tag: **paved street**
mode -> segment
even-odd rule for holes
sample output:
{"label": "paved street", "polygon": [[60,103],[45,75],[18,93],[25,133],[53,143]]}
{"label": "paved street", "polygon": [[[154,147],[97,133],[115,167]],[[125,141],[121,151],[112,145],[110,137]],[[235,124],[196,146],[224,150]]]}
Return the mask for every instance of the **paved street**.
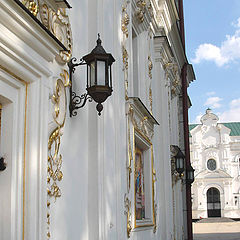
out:
{"label": "paved street", "polygon": [[193,224],[194,240],[240,240],[240,221],[236,222],[229,219],[225,219],[221,218],[217,219],[218,218],[214,219],[205,219]]}

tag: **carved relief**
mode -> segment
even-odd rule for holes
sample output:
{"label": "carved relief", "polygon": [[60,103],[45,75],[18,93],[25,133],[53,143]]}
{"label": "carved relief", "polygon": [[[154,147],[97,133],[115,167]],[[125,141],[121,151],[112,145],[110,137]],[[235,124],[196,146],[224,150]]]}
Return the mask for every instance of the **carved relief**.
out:
{"label": "carved relief", "polygon": [[[137,120],[137,118],[135,116],[134,110],[130,110],[132,111],[129,111],[129,116],[131,117],[131,121],[135,129],[141,133],[145,136],[150,140],[152,139],[154,133],[152,128],[151,130],[148,125],[148,117],[146,117],[146,116],[139,120]],[[131,109],[133,109],[131,105],[130,108]]]}
{"label": "carved relief", "polygon": [[122,53],[123,69],[124,73],[125,91],[125,99],[128,100],[128,52],[126,46],[129,33],[128,29],[128,25],[130,21],[129,15],[127,10],[129,2],[130,1],[125,0],[123,5],[122,8],[122,14],[121,25],[121,29],[123,33],[122,49]]}
{"label": "carved relief", "polygon": [[146,4],[146,0],[138,0],[136,4],[137,4],[137,6],[136,13],[135,13],[137,18],[141,24],[144,20],[145,8]]}
{"label": "carved relief", "polygon": [[150,56],[148,56],[148,75],[150,80],[149,89],[149,95],[150,109],[151,114],[152,112],[152,81],[151,83],[152,77],[152,72],[153,66],[152,61]]}
{"label": "carved relief", "polygon": [[[153,222],[154,224],[153,233],[156,233],[157,227],[156,221],[157,213],[157,205],[155,201],[156,196],[155,195],[155,184],[157,180],[156,173],[156,171],[153,167],[152,174],[153,178],[152,179],[152,183],[153,199],[153,204],[154,206],[153,211],[154,209],[153,216]],[[153,161],[153,159],[151,160]],[[153,162],[151,163],[153,164]]]}
{"label": "carved relief", "polygon": [[130,234],[132,230],[131,219],[131,202],[127,196],[126,193],[124,198],[125,208],[125,214],[127,217],[127,234],[128,238],[130,238]]}
{"label": "carved relief", "polygon": [[152,79],[152,72],[153,66],[152,61],[150,56],[148,56],[148,71],[149,69],[148,74],[150,79]]}
{"label": "carved relief", "polygon": [[65,70],[60,74],[61,78],[57,79],[55,87],[54,92],[51,99],[54,106],[53,117],[56,127],[51,133],[48,140],[48,159],[47,166],[48,164],[47,171],[47,210],[48,208],[47,217],[47,236],[48,240],[51,236],[50,231],[50,207],[52,197],[56,201],[57,198],[61,197],[61,191],[58,184],[63,178],[63,174],[61,169],[62,165],[62,156],[59,152],[61,141],[61,137],[63,133],[63,129],[65,122],[67,108],[66,107],[66,94],[65,89],[69,84],[68,74],[66,70]]}
{"label": "carved relief", "polygon": [[127,39],[128,37],[129,32],[128,29],[128,25],[130,20],[129,16],[127,12],[127,4],[125,1],[125,3],[122,7],[122,13],[121,28],[122,31],[125,35]]}
{"label": "carved relief", "polygon": [[56,11],[49,6],[47,2],[48,1],[40,0],[18,0],[23,3],[22,4],[26,6],[33,15],[52,33],[67,49],[67,51],[61,51],[58,56],[57,59],[60,63],[64,64],[70,60],[71,59],[72,49],[72,36],[70,24],[69,19],[66,13],[66,9],[60,8]]}
{"label": "carved relief", "polygon": [[138,23],[143,23],[145,18],[146,13],[148,12],[148,13],[152,19],[154,16],[154,12],[152,4],[150,0],[137,0],[136,2],[136,6],[135,15],[137,19],[140,22]]}
{"label": "carved relief", "polygon": [[177,95],[180,90],[181,85],[180,76],[178,68],[178,65],[174,62],[173,58],[171,62],[164,62],[167,61],[163,59],[163,67],[165,70],[165,75],[167,80],[170,81],[168,85],[170,86],[171,90],[171,95],[173,96]]}

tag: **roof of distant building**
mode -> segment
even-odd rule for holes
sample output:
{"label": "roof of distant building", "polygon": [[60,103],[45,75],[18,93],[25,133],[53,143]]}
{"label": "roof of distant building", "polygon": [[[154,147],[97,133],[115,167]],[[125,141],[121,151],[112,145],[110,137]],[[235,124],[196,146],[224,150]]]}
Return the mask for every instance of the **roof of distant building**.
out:
{"label": "roof of distant building", "polygon": [[[218,124],[222,124],[226,127],[230,129],[231,129],[230,136],[240,136],[240,122],[230,122],[226,123],[220,123]],[[189,136],[191,136],[190,131],[196,127],[196,126],[201,125],[203,124],[189,124]]]}

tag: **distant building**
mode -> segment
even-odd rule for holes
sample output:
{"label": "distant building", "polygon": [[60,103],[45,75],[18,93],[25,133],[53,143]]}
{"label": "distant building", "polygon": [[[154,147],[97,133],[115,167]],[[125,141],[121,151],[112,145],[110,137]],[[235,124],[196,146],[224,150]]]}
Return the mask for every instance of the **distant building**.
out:
{"label": "distant building", "polygon": [[219,118],[209,109],[207,109],[206,114],[201,117],[201,124],[192,124],[189,126],[190,130],[190,153],[192,166],[195,170],[195,181],[192,186],[192,201],[193,219],[212,217],[219,217],[240,218],[240,164],[240,122],[218,123]]}

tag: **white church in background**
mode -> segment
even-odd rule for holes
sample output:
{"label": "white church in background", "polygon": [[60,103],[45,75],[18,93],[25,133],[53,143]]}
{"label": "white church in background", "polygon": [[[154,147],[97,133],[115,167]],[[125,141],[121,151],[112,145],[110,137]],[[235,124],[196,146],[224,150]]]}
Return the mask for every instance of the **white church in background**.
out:
{"label": "white church in background", "polygon": [[189,126],[190,132],[190,152],[192,166],[195,170],[195,181],[192,186],[192,201],[193,219],[213,217],[219,217],[240,218],[240,153],[240,122],[218,123],[219,117],[212,113],[211,109],[207,109],[206,114],[201,117],[201,124],[192,124]]}

